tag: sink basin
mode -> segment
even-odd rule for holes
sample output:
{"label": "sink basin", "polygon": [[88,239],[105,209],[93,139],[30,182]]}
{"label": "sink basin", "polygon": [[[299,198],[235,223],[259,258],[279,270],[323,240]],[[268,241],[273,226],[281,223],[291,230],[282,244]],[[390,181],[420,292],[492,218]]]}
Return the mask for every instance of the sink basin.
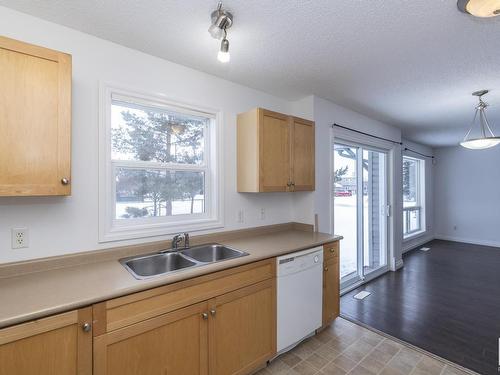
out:
{"label": "sink basin", "polygon": [[199,262],[210,263],[241,257],[249,254],[239,250],[237,250],[218,244],[209,244],[207,245],[203,245],[191,248],[181,251],[181,255],[182,254]]}
{"label": "sink basin", "polygon": [[248,255],[248,253],[218,244],[206,244],[183,250],[176,251],[168,250],[157,253],[120,259],[120,263],[137,279],[145,279],[174,272],[193,267],[199,267],[213,263],[240,257]]}
{"label": "sink basin", "polygon": [[190,267],[195,266],[196,262],[185,257],[178,253],[162,253],[151,255],[136,258],[122,260],[121,263],[137,278],[141,279],[153,276],[164,274]]}

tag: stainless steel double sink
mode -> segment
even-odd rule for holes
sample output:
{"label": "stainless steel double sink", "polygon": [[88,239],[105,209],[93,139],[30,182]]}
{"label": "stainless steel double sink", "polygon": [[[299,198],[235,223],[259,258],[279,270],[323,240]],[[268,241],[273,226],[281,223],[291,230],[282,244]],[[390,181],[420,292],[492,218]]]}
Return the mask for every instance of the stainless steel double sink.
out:
{"label": "stainless steel double sink", "polygon": [[176,251],[168,250],[157,253],[131,257],[120,259],[120,263],[137,279],[145,279],[162,275],[168,274],[190,268],[198,267],[248,255],[246,252],[230,248],[226,246],[218,244],[207,244]]}

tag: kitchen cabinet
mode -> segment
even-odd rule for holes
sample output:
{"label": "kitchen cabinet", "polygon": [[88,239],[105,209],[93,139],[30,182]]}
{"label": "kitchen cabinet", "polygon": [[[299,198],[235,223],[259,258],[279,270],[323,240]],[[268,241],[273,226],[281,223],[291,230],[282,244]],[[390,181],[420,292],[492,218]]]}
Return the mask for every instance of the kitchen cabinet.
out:
{"label": "kitchen cabinet", "polygon": [[214,273],[122,297],[94,305],[94,375],[161,374],[209,374],[213,375],[246,374],[262,365],[276,354],[276,294],[275,259],[269,259]]}
{"label": "kitchen cabinet", "polygon": [[275,280],[267,280],[260,283],[217,297],[211,304],[211,329],[209,334],[210,340],[210,374],[225,375],[247,374],[259,367],[276,353],[276,297]]}
{"label": "kitchen cabinet", "polygon": [[339,259],[339,243],[337,240],[336,242],[325,244],[323,248],[324,250],[323,287],[323,326],[327,325],[337,317],[339,316],[340,310],[340,282]]}
{"label": "kitchen cabinet", "polygon": [[238,115],[237,124],[237,178],[238,192],[275,192],[298,191],[311,191],[315,189],[315,127],[314,122],[259,108]]}
{"label": "kitchen cabinet", "polygon": [[85,308],[6,328],[0,330],[0,375],[30,375],[34,374],[41,375],[51,375],[55,374],[68,375],[92,375],[92,312],[91,308]]}
{"label": "kitchen cabinet", "polygon": [[207,302],[197,304],[169,313],[99,336],[94,339],[94,375],[125,375],[148,374],[180,374],[203,375],[208,373],[208,319]]}
{"label": "kitchen cabinet", "polygon": [[0,186],[0,196],[70,195],[71,191],[71,160],[71,55],[7,38],[0,36],[0,112]]}

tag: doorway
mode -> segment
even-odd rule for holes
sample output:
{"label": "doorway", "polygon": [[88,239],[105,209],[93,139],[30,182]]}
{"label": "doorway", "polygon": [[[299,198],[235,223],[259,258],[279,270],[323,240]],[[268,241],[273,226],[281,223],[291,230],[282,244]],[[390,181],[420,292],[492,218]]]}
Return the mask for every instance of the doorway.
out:
{"label": "doorway", "polygon": [[341,233],[344,237],[340,258],[341,291],[347,291],[350,287],[357,286],[362,283],[380,275],[388,270],[388,202],[388,155],[386,151],[346,142],[334,143],[333,179],[334,223],[335,233]]}

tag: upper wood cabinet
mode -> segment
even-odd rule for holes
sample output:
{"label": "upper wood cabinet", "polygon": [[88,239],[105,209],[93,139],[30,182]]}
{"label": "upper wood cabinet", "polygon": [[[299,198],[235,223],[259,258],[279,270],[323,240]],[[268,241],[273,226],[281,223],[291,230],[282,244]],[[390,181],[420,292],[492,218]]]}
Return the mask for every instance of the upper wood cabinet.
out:
{"label": "upper wood cabinet", "polygon": [[237,122],[237,154],[238,192],[274,192],[297,191],[313,191],[315,187],[315,133],[314,122],[259,108],[238,115]]}
{"label": "upper wood cabinet", "polygon": [[71,55],[28,44],[0,36],[0,196],[70,195],[71,191],[70,185],[71,127]]}
{"label": "upper wood cabinet", "polygon": [[64,375],[92,375],[92,308],[85,308],[34,321],[0,330],[0,375],[30,375],[34,374],[43,375],[59,374]]}

